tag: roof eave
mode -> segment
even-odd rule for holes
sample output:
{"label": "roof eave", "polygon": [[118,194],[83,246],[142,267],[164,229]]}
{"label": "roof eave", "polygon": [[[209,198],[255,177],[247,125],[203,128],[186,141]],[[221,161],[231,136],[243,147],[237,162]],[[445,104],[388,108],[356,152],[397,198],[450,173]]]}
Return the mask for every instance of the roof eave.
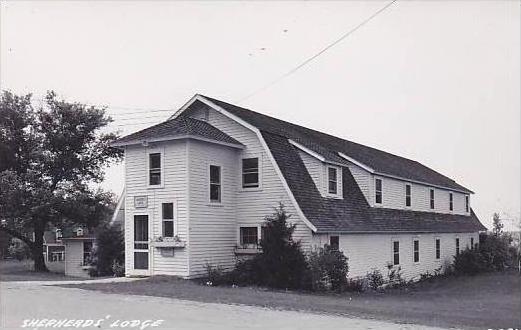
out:
{"label": "roof eave", "polygon": [[112,147],[120,148],[132,145],[145,145],[149,143],[158,142],[186,139],[192,139],[221,145],[239,149],[244,149],[244,145],[239,143],[233,143],[221,141],[210,139],[195,135],[188,134],[184,135],[168,136],[163,137],[143,139],[136,139],[127,141],[119,142],[117,141],[111,144]]}

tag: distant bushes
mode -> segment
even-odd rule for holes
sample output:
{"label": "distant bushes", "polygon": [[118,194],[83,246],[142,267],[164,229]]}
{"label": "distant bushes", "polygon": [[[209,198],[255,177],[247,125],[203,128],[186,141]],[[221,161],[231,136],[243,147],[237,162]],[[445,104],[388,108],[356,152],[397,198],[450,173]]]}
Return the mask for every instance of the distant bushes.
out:
{"label": "distant bushes", "polygon": [[480,237],[480,242],[478,246],[471,249],[464,250],[454,257],[453,269],[456,274],[467,275],[473,275],[484,272],[493,271],[501,271],[516,265],[516,260],[519,258],[517,249],[511,246],[511,240],[508,235],[494,234],[482,234]]}

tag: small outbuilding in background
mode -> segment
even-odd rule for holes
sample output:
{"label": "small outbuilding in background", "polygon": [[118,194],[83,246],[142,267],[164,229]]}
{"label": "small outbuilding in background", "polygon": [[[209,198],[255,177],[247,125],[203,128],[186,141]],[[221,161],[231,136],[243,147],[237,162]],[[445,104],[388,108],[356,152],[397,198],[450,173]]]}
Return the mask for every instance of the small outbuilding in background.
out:
{"label": "small outbuilding in background", "polygon": [[92,254],[96,244],[96,239],[94,235],[89,233],[87,229],[82,228],[78,228],[73,231],[69,235],[62,237],[62,241],[65,247],[65,275],[79,277],[90,277],[89,271],[92,267],[90,264]]}

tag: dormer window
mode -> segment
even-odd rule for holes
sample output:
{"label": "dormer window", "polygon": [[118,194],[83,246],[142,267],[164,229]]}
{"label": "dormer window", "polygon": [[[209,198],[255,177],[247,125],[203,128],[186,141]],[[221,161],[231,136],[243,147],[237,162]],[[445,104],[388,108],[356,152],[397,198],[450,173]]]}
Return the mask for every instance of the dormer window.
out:
{"label": "dormer window", "polygon": [[338,193],[338,189],[337,184],[338,186],[338,180],[337,169],[333,167],[328,167],[328,193],[337,195],[336,194]]}
{"label": "dormer window", "polygon": [[405,189],[405,204],[408,208],[409,207],[411,206],[411,186],[410,184],[406,184]]}
{"label": "dormer window", "polygon": [[378,204],[382,204],[382,179],[377,178],[376,180],[375,178],[375,203]]}

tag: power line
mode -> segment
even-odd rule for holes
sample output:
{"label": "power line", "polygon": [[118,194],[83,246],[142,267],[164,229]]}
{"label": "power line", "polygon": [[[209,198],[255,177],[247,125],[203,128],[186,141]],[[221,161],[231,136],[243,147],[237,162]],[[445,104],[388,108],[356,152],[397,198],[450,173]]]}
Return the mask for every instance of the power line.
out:
{"label": "power line", "polygon": [[342,41],[374,18],[396,2],[398,0],[392,0],[380,9],[363,21],[336,40],[328,45],[317,53],[312,56],[308,58],[300,64],[295,67],[276,79],[260,88],[240,99],[234,102],[241,102],[245,100],[250,98],[258,93],[263,91],[285,78],[294,73],[330,49]]}

